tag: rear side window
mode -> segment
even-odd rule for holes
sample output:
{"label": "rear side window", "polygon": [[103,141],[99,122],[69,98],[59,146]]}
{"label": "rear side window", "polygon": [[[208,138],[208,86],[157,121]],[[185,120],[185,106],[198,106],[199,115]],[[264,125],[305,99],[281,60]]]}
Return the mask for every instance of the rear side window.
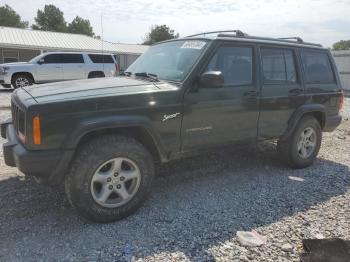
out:
{"label": "rear side window", "polygon": [[44,63],[47,64],[57,63],[61,63],[61,55],[59,54],[48,54],[50,55],[46,55],[43,59],[44,59]]}
{"label": "rear side window", "polygon": [[253,80],[252,73],[253,49],[249,47],[229,47],[225,46],[219,48],[216,53],[211,60],[207,67],[206,71],[221,71],[224,77],[224,86],[232,86],[247,85],[252,84]]}
{"label": "rear side window", "polygon": [[82,54],[62,54],[62,63],[84,63],[84,60]]}
{"label": "rear side window", "polygon": [[286,49],[262,48],[261,52],[263,71],[264,83],[278,83],[282,82],[289,83],[293,83],[297,82],[295,62],[294,54],[292,50]]}
{"label": "rear side window", "polygon": [[88,55],[92,62],[95,63],[115,63],[111,55],[104,55],[94,54],[90,54]]}
{"label": "rear side window", "polygon": [[334,76],[331,64],[329,58],[328,54],[324,52],[315,51],[311,51],[305,50],[302,57],[305,73],[306,83],[311,84],[327,84],[335,82]]}

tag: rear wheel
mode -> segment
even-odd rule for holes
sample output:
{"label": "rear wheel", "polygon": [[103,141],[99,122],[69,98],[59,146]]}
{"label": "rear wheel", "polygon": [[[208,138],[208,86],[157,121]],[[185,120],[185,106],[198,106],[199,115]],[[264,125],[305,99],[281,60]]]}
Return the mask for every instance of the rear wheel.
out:
{"label": "rear wheel", "polygon": [[145,200],[151,188],[154,175],[153,161],[149,152],[139,143],[135,140],[131,138],[112,135],[105,136],[96,138],[82,146],[72,164],[70,171],[65,180],[66,193],[70,202],[84,218],[98,222],[111,222],[125,217],[136,211],[142,204]]}
{"label": "rear wheel", "polygon": [[286,163],[293,168],[303,168],[311,165],[315,160],[319,151],[321,144],[322,137],[322,133],[320,125],[317,119],[311,116],[306,116],[301,119],[298,125],[295,129],[291,136],[284,140],[278,142],[278,147],[282,160]]}
{"label": "rear wheel", "polygon": [[33,80],[29,75],[25,74],[16,74],[12,79],[12,84],[15,89],[18,88],[29,86],[33,84]]}
{"label": "rear wheel", "polygon": [[101,78],[105,77],[104,73],[99,71],[95,71],[97,72],[90,72],[88,76],[89,80],[91,78]]}

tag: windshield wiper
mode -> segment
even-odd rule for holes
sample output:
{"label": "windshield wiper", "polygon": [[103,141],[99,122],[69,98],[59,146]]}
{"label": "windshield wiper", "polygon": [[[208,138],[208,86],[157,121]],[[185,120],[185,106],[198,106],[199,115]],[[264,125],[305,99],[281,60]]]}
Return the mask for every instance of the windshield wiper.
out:
{"label": "windshield wiper", "polygon": [[149,73],[145,72],[137,72],[139,73],[134,73],[135,76],[147,78],[158,82],[159,80],[156,74]]}
{"label": "windshield wiper", "polygon": [[119,75],[126,76],[131,76],[132,74],[132,73],[128,71],[125,71],[123,72]]}

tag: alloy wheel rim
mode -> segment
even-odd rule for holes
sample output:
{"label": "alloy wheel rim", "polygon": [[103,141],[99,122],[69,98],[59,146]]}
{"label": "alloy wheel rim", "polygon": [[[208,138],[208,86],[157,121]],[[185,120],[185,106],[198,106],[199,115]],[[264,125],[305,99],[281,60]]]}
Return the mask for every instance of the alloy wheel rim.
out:
{"label": "alloy wheel rim", "polygon": [[28,79],[21,77],[17,79],[16,78],[16,83],[15,81],[16,87],[20,88],[22,87],[29,86],[30,84]]}
{"label": "alloy wheel rim", "polygon": [[91,180],[91,194],[96,202],[103,207],[112,208],[120,207],[130,201],[136,194],[139,188],[141,180],[141,173],[135,162],[127,158],[119,157],[107,161],[100,165],[95,172]]}
{"label": "alloy wheel rim", "polygon": [[311,127],[306,127],[301,133],[298,142],[297,147],[298,153],[301,158],[306,159],[311,156],[314,151],[316,147],[316,140],[317,136],[315,130]]}

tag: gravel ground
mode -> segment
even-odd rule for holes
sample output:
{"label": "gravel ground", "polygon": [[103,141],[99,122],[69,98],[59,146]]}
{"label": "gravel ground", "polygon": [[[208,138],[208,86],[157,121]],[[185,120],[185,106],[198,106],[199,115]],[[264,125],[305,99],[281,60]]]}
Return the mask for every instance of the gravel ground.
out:
{"label": "gravel ground", "polygon": [[11,95],[13,91],[13,89],[8,89],[0,87],[0,110],[2,110],[6,108],[10,107],[10,101]]}
{"label": "gravel ground", "polygon": [[[1,158],[0,163],[0,261],[123,261],[132,253],[138,261],[298,261],[302,238],[312,238],[320,234],[326,237],[338,237],[350,240],[350,169],[350,99],[346,99],[343,124],[334,132],[324,134],[323,144],[317,161],[313,166],[302,170],[291,170],[280,164],[274,151],[269,147],[262,153],[253,150],[239,153],[228,150],[172,163],[158,168],[158,174],[151,197],[135,215],[121,221],[110,224],[96,224],[88,223],[79,218],[66,201],[62,190],[41,186],[17,173],[16,169],[5,166]],[[267,244],[261,247],[250,248],[241,246],[237,240],[236,230],[255,230],[268,238]],[[9,116],[9,111],[0,110],[1,121]],[[283,251],[282,245],[291,244],[292,251]],[[289,176],[302,178],[303,181],[292,180]]]}

